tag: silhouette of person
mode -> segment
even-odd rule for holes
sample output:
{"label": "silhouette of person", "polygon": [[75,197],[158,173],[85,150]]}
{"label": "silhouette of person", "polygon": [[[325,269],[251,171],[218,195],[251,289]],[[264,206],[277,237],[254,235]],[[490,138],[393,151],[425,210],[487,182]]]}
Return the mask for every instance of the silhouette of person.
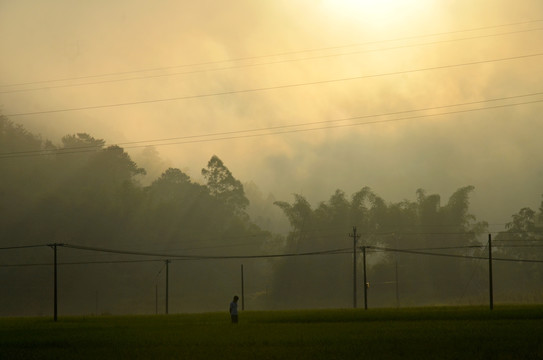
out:
{"label": "silhouette of person", "polygon": [[233,300],[230,304],[229,309],[230,314],[232,323],[235,324],[239,323],[238,322],[238,313],[237,304],[239,297],[234,295]]}

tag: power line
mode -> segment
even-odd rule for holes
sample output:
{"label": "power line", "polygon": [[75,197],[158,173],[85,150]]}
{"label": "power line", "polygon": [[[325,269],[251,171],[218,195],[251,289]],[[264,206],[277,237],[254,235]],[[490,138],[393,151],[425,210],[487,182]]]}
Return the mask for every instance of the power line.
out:
{"label": "power line", "polygon": [[[115,145],[122,146],[140,144],[145,143],[147,147],[152,143],[159,142],[217,136],[275,130],[314,125],[348,121],[357,119],[397,115],[414,112],[418,112],[478,104],[529,97],[543,95],[543,91],[533,93],[494,98],[476,101],[430,107],[383,113],[366,115],[362,116],[320,121],[269,127],[243,130],[237,130],[224,132],[220,132],[198,135],[190,135],[178,137],[136,141],[118,143]],[[5,153],[0,153],[0,156],[5,155],[33,153],[38,153],[52,151],[60,152],[65,150],[72,151],[83,149],[100,149],[103,145],[90,145],[86,146],[79,146],[62,149],[40,150],[21,151]]]}
{"label": "power line", "polygon": [[40,244],[42,245],[28,245],[18,246],[4,247],[0,247],[0,250],[5,250],[22,249],[32,248],[45,247],[49,245]]}
{"label": "power line", "polygon": [[[1,91],[0,94],[24,92],[82,86],[104,84],[118,82],[130,81],[173,76],[229,70],[267,65],[271,65],[292,62],[320,59],[343,56],[353,55],[372,52],[376,52],[394,50],[422,46],[454,42],[484,38],[501,36],[513,34],[543,30],[543,28],[535,28],[495,34],[488,34],[476,36],[454,39],[442,40],[423,43],[413,44],[375,49],[368,49],[343,53],[330,54],[290,59],[277,60],[268,62],[262,62],[254,64],[243,64],[217,68],[193,70],[188,71],[162,74],[156,74],[150,75],[116,79],[109,79],[97,81],[49,86]],[[56,82],[60,80],[52,80]]]}
{"label": "power line", "polygon": [[484,247],[484,245],[466,245],[464,246],[458,246],[440,247],[420,248],[410,249],[408,250],[417,251],[438,250],[448,250],[467,249],[479,249]]}
{"label": "power line", "polygon": [[78,245],[62,244],[63,247],[80,250],[100,252],[107,253],[111,253],[127,255],[135,255],[146,256],[179,258],[191,258],[191,256],[180,255],[172,254],[167,254],[144,252],[136,251],[120,250],[108,249],[104,248],[90,247]]}
{"label": "power line", "polygon": [[[493,242],[500,243],[508,243],[512,242],[516,243],[521,242],[543,242],[543,239],[505,239],[501,240],[493,240]],[[526,234],[523,232],[517,232],[517,234]]]}
{"label": "power line", "polygon": [[[397,235],[401,236],[426,235],[478,235],[473,232],[419,232],[399,232],[361,232],[360,235],[382,236]],[[318,228],[313,230],[309,230],[298,232],[302,234],[320,238],[337,238],[344,234],[332,233],[326,233],[321,235],[315,234],[323,231],[336,229],[336,227],[331,227],[327,228]],[[222,248],[229,248],[243,246],[256,245],[253,243],[237,243],[233,244],[216,246],[207,246],[179,249],[183,251],[204,250]],[[66,244],[58,244],[56,245],[71,248],[76,248],[82,250],[91,250],[101,252],[109,252],[127,255],[125,251],[95,248],[88,248],[81,246],[74,246]],[[0,247],[0,251],[5,250],[51,247],[53,244],[37,244],[33,245],[28,245],[5,247]],[[468,245],[466,246],[457,246],[432,248],[410,249],[413,250],[439,250],[454,249],[477,248],[482,245]],[[152,256],[173,257],[177,256],[166,252],[162,253],[158,253],[142,251],[143,252],[131,252],[130,255]],[[253,235],[225,237],[228,239],[236,239],[252,237],[259,237],[261,234],[253,234]],[[519,240],[523,242],[542,241],[542,240]],[[515,241],[513,240],[494,240],[496,242]],[[447,227],[450,225],[443,225],[441,226],[431,226],[434,227]],[[494,247],[508,247],[508,245],[500,245]],[[540,245],[532,245],[537,248]],[[107,262],[95,262],[98,263],[108,263]],[[152,260],[155,261],[164,261],[162,260]],[[531,247],[528,243],[526,246]]]}
{"label": "power line", "polygon": [[171,260],[205,260],[212,259],[216,260],[223,259],[246,259],[271,258],[301,256],[322,255],[340,253],[350,249],[336,249],[332,250],[298,253],[273,254],[259,255],[244,255],[224,256],[196,255],[166,254],[161,254],[155,253],[134,251],[120,250],[74,245],[66,244],[61,245],[67,248],[82,250],[129,255],[151,256],[160,257],[165,257]]}
{"label": "power line", "polygon": [[[368,125],[411,120],[432,117],[495,109],[534,104],[543,102],[543,99],[510,104],[499,105],[438,113],[397,118],[336,125],[323,126],[319,127],[287,130],[264,133],[248,134],[247,133],[267,130],[280,129],[345,121],[377,117],[388,116],[396,114],[430,110],[435,109],[495,101],[491,100],[460,104],[443,106],[418,110],[411,110],[400,112],[360,116],[334,120],[308,123],[296,125],[289,125],[273,127],[262,129],[244,130],[204,135],[199,135],[189,136],[159,140],[153,140],[124,143],[119,144],[139,144],[141,145],[124,146],[123,149],[128,149],[152,146],[181,145],[181,144],[198,143],[248,138],[312,131],[337,128]],[[0,159],[36,156],[61,155],[93,152],[99,150],[118,150],[118,144],[109,148],[101,149],[95,146],[88,146],[63,149],[39,150],[33,150],[4,153],[0,153]],[[169,141],[172,139],[188,139],[193,138],[194,140],[153,144],[149,143],[161,141]],[[246,134],[242,135],[227,136],[215,138],[203,139],[201,138],[215,136],[221,134]],[[522,95],[514,98],[537,95],[541,93],[534,93],[529,95]]]}
{"label": "power line", "polygon": [[27,112],[14,113],[5,115],[13,117],[34,115],[67,112],[129,106],[154,103],[206,98],[229,95],[233,95],[257,92],[282,89],[307,86],[326,84],[371,78],[381,77],[405,74],[427,71],[440,70],[451,68],[470,66],[496,62],[500,62],[523,59],[542,56],[543,53],[534,53],[509,57],[461,63],[422,68],[384,73],[341,78],[298,83],[248,89],[236,90],[203,94],[189,95],[176,97],[136,101],[130,102],[98,105],[79,107]]}
{"label": "power line", "polygon": [[[423,255],[443,257],[457,258],[470,259],[484,260],[488,260],[488,257],[466,255],[452,254],[434,253],[423,251],[412,250],[404,249],[398,249],[381,247],[371,246],[367,246],[368,249],[377,250],[387,252],[407,253],[408,254]],[[523,259],[504,258],[500,258],[492,257],[492,260],[498,261],[509,262],[516,262],[539,263],[543,263],[543,260]]]}
{"label": "power line", "polygon": [[[367,249],[371,250],[387,252],[405,253],[409,254],[422,255],[457,258],[472,259],[489,259],[484,257],[479,257],[468,255],[450,254],[438,253],[434,253],[423,251],[424,249],[415,250],[403,249],[398,249],[382,247],[372,246],[366,246]],[[483,246],[478,246],[479,249]]]}
{"label": "power line", "polygon": [[[166,257],[171,261],[190,260],[222,260],[245,259],[259,259],[324,255],[352,254],[352,249],[348,248],[309,252],[297,253],[250,255],[216,256],[196,256],[169,254],[161,254],[141,252],[90,247],[66,244],[57,244],[57,246],[88,251],[112,253],[127,255],[155,256]],[[482,248],[486,246],[480,245],[478,246],[465,246],[434,248],[408,249],[398,249],[385,247],[371,246],[365,246],[366,249],[375,251],[405,253],[408,254],[432,256],[481,260],[488,260],[488,257],[468,255],[436,253],[426,251],[430,250],[462,249],[471,248]],[[151,262],[161,262],[165,259],[140,259],[138,260],[124,260],[68,262],[58,263],[58,265],[81,265],[104,264],[138,263]],[[496,261],[509,262],[543,263],[543,260],[532,259],[492,258]],[[51,263],[29,263],[27,264],[0,264],[0,267],[21,267],[44,266],[51,266]]]}
{"label": "power line", "polygon": [[[470,284],[474,278],[476,274],[477,269],[475,268],[473,268],[471,272],[471,275],[462,293],[461,300],[463,299],[465,295]],[[490,242],[490,239],[484,246],[484,247],[481,252],[485,252]]]}
{"label": "power line", "polygon": [[[478,235],[473,231],[462,232],[437,232],[433,231],[429,232],[414,231],[414,232],[405,231],[401,232],[396,231],[390,232],[360,232],[361,235],[384,236],[396,235],[401,236],[410,235]],[[84,250],[89,250],[101,252],[109,252],[123,254],[150,256],[175,257],[178,255],[162,253],[153,253],[144,251],[136,252],[133,251],[129,253],[123,250],[115,250],[66,244],[56,244],[58,246]],[[479,248],[484,245],[467,245],[463,246],[438,247],[407,249],[410,250],[439,250],[454,249]],[[55,244],[33,244],[34,245],[25,245],[4,247],[0,247],[0,250],[27,249],[30,248],[50,247]],[[183,251],[197,250],[252,245],[252,243],[238,243],[218,246],[191,248],[184,248]],[[312,234],[329,230],[334,230],[338,231],[336,227],[323,227],[299,232],[305,234]],[[493,242],[524,242],[542,242],[543,239],[527,239],[521,240],[504,239],[500,240],[493,240]],[[262,234],[252,234],[244,236],[231,236],[225,238],[232,239],[236,239],[260,236]],[[538,247],[541,245],[531,244],[501,245],[495,247],[533,246]],[[342,236],[345,234],[332,233],[324,234],[325,237],[335,237]],[[454,225],[432,225],[431,228],[438,227],[445,228]],[[506,232],[516,234],[523,234],[526,232],[518,231],[516,232]],[[186,255],[179,255],[181,257]]]}
{"label": "power line", "polygon": [[[124,146],[145,143],[145,146],[149,146],[151,143],[178,140],[227,135],[266,131],[314,125],[348,121],[358,119],[396,115],[414,112],[426,111],[454,107],[479,104],[534,96],[543,95],[542,91],[533,93],[481,100],[477,101],[444,105],[440,106],[406,110],[393,112],[366,115],[362,116],[320,121],[269,127],[243,130],[238,130],[197,135],[190,135],[179,137],[166,138],[116,143],[117,146]],[[4,153],[0,153],[0,156],[8,155],[40,153],[47,152],[45,153],[55,152],[55,154],[66,151],[71,153],[81,149],[101,149],[103,145],[90,145],[86,146],[80,146],[61,149],[32,150]]]}
{"label": "power line", "polygon": [[[192,143],[198,143],[222,140],[226,140],[274,135],[301,132],[347,127],[358,126],[401,121],[416,119],[431,117],[479,111],[495,109],[534,104],[543,102],[543,99],[537,100],[518,103],[492,106],[473,109],[461,110],[424,115],[420,115],[386,120],[380,120],[354,123],[350,124],[334,125],[304,129],[288,130],[262,134],[255,134],[208,139],[204,139],[189,141],[169,143],[157,144],[161,146],[168,145],[174,145]],[[147,145],[141,145],[137,146],[128,146],[125,148],[135,148],[149,146]],[[362,116],[360,117],[353,117],[348,120],[353,120],[363,118],[367,118],[367,116]]]}
{"label": "power line", "polygon": [[[155,146],[177,145],[199,143],[247,138],[294,133],[347,127],[367,125],[403,121],[438,116],[457,114],[470,112],[487,110],[534,104],[543,102],[543,98],[542,100],[538,100],[519,103],[493,106],[474,109],[462,110],[438,113],[435,114],[421,115],[385,120],[381,120],[362,122],[350,124],[334,125],[304,129],[288,130],[262,134],[253,134],[207,139],[192,140],[159,144],[155,144]],[[56,155],[73,154],[89,152],[89,150],[83,150],[81,151],[68,151],[57,153],[38,153],[29,155],[13,156],[0,156],[0,159],[4,158],[19,157],[42,155]],[[136,145],[132,146],[126,146],[125,149],[130,149],[149,146],[150,145]],[[360,117],[354,117],[350,119],[365,118],[365,116]]]}
{"label": "power line", "polygon": [[512,244],[510,245],[500,245],[492,246],[495,248],[534,248],[543,247],[543,244]]}
{"label": "power line", "polygon": [[[133,74],[138,73],[154,71],[161,71],[173,69],[208,65],[212,65],[231,62],[235,62],[265,58],[299,54],[304,53],[339,49],[377,44],[390,42],[394,42],[424,38],[485,30],[513,26],[531,24],[543,22],[543,19],[536,19],[527,21],[503,24],[480,27],[460,30],[428,34],[392,39],[364,42],[345,45],[291,51],[272,54],[242,57],[231,59],[218,60],[180,65],[151,68],[128,71],[106,73],[67,78],[54,79],[19,83],[5,84],[0,84],[0,87],[8,87],[48,83],[65,81],[80,80],[109,76]],[[531,29],[527,30],[521,30],[517,32],[531,31]],[[489,37],[494,35],[485,35]]]}
{"label": "power line", "polygon": [[[60,266],[63,265],[88,265],[111,264],[118,264],[139,263],[160,262],[164,262],[164,259],[143,259],[139,260],[116,260],[106,261],[91,261],[69,262],[59,262],[56,264]],[[49,266],[54,265],[50,262],[48,263],[37,263],[15,264],[0,264],[0,267],[28,267],[45,266]]]}
{"label": "power line", "polygon": [[[224,260],[247,259],[258,259],[275,258],[322,255],[330,255],[351,253],[351,249],[337,249],[320,251],[296,253],[273,254],[251,255],[216,256],[204,255],[190,255],[168,254],[161,254],[124,250],[120,250],[92,247],[64,244],[55,244],[58,246],[74,249],[89,251],[93,251],[105,253],[112,253],[124,255],[156,256],[168,258],[169,261],[192,260]],[[130,263],[147,262],[153,262],[164,261],[164,259],[154,259],[150,260],[121,260],[99,261],[65,262],[56,265],[79,265],[102,264]],[[44,266],[51,266],[51,263],[33,263],[31,264],[0,264],[0,267],[21,267]]]}

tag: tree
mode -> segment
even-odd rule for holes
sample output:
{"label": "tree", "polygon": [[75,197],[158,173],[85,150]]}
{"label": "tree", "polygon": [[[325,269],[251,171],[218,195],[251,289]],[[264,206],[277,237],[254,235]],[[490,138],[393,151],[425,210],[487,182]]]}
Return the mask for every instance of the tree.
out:
{"label": "tree", "polygon": [[210,194],[225,204],[237,214],[243,214],[246,208],[249,204],[248,200],[245,196],[243,186],[241,182],[235,178],[219,157],[213,155],[209,161],[206,168],[202,169],[201,173],[204,177]]}
{"label": "tree", "polygon": [[[410,249],[449,247],[475,244],[478,236],[486,229],[487,224],[476,220],[469,212],[469,195],[474,189],[471,185],[457,190],[449,199],[445,206],[441,206],[439,194],[427,195],[423,189],[417,190],[417,202],[405,200],[398,203],[388,203],[366,186],[353,195],[349,201],[342,190],[337,190],[327,202],[322,202],[314,210],[302,195],[295,195],[294,203],[276,202],[290,221],[292,229],[287,238],[287,250],[304,252],[352,248],[352,239],[346,235],[355,225],[360,236],[359,245]],[[403,271],[412,279],[417,279],[417,284],[410,289],[411,301],[424,302],[451,300],[462,292],[466,280],[477,265],[461,263],[458,259],[446,260],[442,257],[403,255],[392,253],[371,252],[369,266],[372,273],[372,279],[378,283],[388,284],[395,275],[396,264],[400,261]],[[276,290],[289,293],[289,297],[317,306],[343,306],[351,290],[350,284],[345,279],[351,271],[352,261],[338,256],[321,258],[318,263],[312,259],[285,259],[277,269]],[[375,296],[381,296],[380,303],[388,301],[392,304],[393,294],[384,287]],[[329,303],[315,303],[324,296]],[[306,274],[302,284],[297,274]],[[334,289],[334,295],[330,295],[330,289]]]}
{"label": "tree", "polygon": [[[303,196],[295,194],[293,203],[279,201],[275,203],[284,213],[291,224],[292,229],[287,238],[287,251],[295,253],[324,251],[342,249],[352,249],[352,240],[347,235],[353,225],[358,226],[365,235],[364,242],[373,241],[367,235],[378,228],[376,224],[386,209],[386,203],[369,189],[365,187],[349,200],[343,191],[338,189],[326,202],[321,202],[314,210]],[[274,300],[284,306],[343,307],[349,304],[352,283],[344,280],[352,271],[352,252],[341,255],[314,257],[298,257],[283,259],[275,269]]]}
{"label": "tree", "polygon": [[184,193],[186,193],[188,187],[190,187],[192,183],[189,176],[178,169],[174,168],[168,168],[159,178],[152,182],[148,189],[154,199],[162,201],[169,199],[178,199],[182,197]]}
{"label": "tree", "polygon": [[543,257],[543,248],[541,247],[543,240],[543,228],[539,226],[539,222],[543,215],[543,201],[538,213],[529,207],[522,208],[517,213],[512,215],[512,220],[505,225],[506,230],[501,232],[493,238],[493,243],[496,248],[496,253],[499,253],[502,257],[529,261],[507,262],[500,262],[495,265],[496,271],[502,274],[501,284],[503,288],[507,289],[506,296],[510,298],[514,295],[513,300],[519,300],[524,301],[526,298],[531,299],[540,295],[541,283],[543,279],[543,269],[540,263],[533,263],[528,260],[533,260],[540,261]]}
{"label": "tree", "polygon": [[92,150],[101,150],[104,146],[106,142],[102,139],[96,139],[88,134],[86,133],[78,133],[75,135],[66,135],[61,139],[64,149]]}
{"label": "tree", "polygon": [[537,226],[536,220],[542,215],[528,207],[520,209],[518,213],[512,215],[512,221],[505,224],[506,231],[499,233],[495,240],[498,247],[502,245],[501,250],[510,255],[520,258],[531,259],[534,255],[541,254],[540,243],[543,239],[543,229]]}
{"label": "tree", "polygon": [[295,200],[292,205],[287,202],[279,201],[273,203],[282,210],[290,222],[292,229],[288,237],[291,248],[295,243],[297,248],[299,242],[303,242],[304,232],[305,229],[309,229],[312,225],[313,221],[313,211],[309,203],[302,195],[294,194]]}
{"label": "tree", "polygon": [[44,189],[48,187],[50,180],[47,172],[50,167],[50,158],[40,156],[40,152],[51,147],[50,142],[43,142],[40,137],[29,132],[21,125],[15,124],[4,116],[0,114],[0,153],[2,157],[0,161],[0,237],[6,239],[13,238],[15,225],[21,216],[25,215],[28,210],[33,208],[35,204],[43,195]]}
{"label": "tree", "polygon": [[105,143],[104,139],[97,139],[86,133],[78,133],[76,134],[63,136],[61,140],[62,145],[51,152],[54,156],[54,162],[50,165],[53,167],[49,173],[51,177],[58,179],[63,179],[73,177],[77,177],[86,171],[84,168],[88,166],[89,160],[99,152],[103,150]]}
{"label": "tree", "polygon": [[[55,242],[106,248],[137,249],[154,249],[163,253],[181,253],[223,256],[228,255],[252,255],[261,253],[274,236],[255,225],[244,211],[248,203],[243,188],[218,157],[214,157],[203,172],[209,181],[207,187],[192,181],[189,176],[178,169],[169,168],[147,187],[141,187],[140,177],[145,171],[119,146],[105,147],[104,141],[83,133],[63,137],[60,145],[56,147],[0,116],[0,152],[18,154],[0,160],[0,239],[5,246]],[[89,271],[88,267],[73,267],[67,274],[64,284],[66,298],[83,295],[74,289],[90,285],[111,290],[114,285],[118,290],[119,302],[139,304],[125,311],[141,311],[139,301],[132,301],[141,291],[139,277],[148,273],[149,269],[143,270],[143,264],[135,263],[131,271],[123,272],[127,285],[120,285],[114,265],[100,265]],[[223,298],[232,292],[232,262],[218,262],[211,266],[206,262],[194,262],[182,264],[186,272],[192,276],[183,277],[184,289],[191,289],[182,301],[185,309],[203,310],[202,298]],[[3,283],[11,299],[0,298],[0,308],[6,314],[6,306],[14,297],[39,298],[38,288],[21,288],[19,283],[27,281],[15,270]],[[255,260],[250,272],[256,279],[263,279],[270,269]],[[18,262],[39,263],[47,260],[25,255],[31,251],[24,248],[17,257]],[[81,252],[66,251],[63,255],[65,261],[76,262],[84,257]],[[263,295],[266,283],[262,281],[251,287]],[[26,272],[34,278],[44,272],[40,267]],[[36,308],[18,307],[20,313],[36,313]],[[1,261],[12,262],[7,251]],[[208,294],[212,282],[215,294]],[[49,248],[42,252],[49,256]],[[79,302],[66,300],[74,305]]]}
{"label": "tree", "polygon": [[6,117],[0,114],[0,154],[7,154],[17,152],[22,152],[26,153],[43,149],[43,143],[41,138],[29,132],[21,124],[15,124]]}

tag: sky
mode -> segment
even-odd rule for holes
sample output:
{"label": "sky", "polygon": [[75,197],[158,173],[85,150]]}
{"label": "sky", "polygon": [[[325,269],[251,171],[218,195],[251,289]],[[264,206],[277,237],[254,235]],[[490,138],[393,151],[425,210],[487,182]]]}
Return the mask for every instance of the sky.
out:
{"label": "sky", "polygon": [[314,204],[327,199],[339,188],[349,196],[367,185],[387,201],[415,200],[417,188],[442,195],[442,205],[455,190],[466,185],[476,186],[471,201],[473,213],[499,231],[521,207],[538,208],[543,192],[543,118],[543,2],[539,0],[243,0],[218,1],[160,0],[71,1],[67,0],[0,0],[0,113],[58,145],[63,135],[84,132],[125,148],[138,164],[149,169],[148,183],[168,166],[180,168],[197,181],[201,181],[200,171],[214,154],[220,157],[238,180],[255,183],[264,194],[272,193],[277,200],[293,201],[292,193],[302,194]]}

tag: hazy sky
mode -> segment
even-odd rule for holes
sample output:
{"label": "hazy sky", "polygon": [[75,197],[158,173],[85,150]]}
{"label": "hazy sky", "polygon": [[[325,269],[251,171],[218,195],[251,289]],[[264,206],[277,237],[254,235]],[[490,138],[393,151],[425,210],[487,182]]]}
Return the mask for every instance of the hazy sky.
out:
{"label": "hazy sky", "polygon": [[[273,192],[278,199],[290,201],[294,192],[303,194],[313,202],[325,200],[339,187],[349,195],[368,185],[388,202],[414,198],[417,187],[443,196],[443,204],[458,187],[474,184],[473,210],[480,219],[501,225],[523,206],[538,207],[543,191],[543,101],[543,84],[543,2],[539,0],[233,0],[227,1],[145,0],[0,0],[0,110],[14,121],[58,144],[62,135],[86,132],[111,144],[122,144],[137,162],[145,145],[155,145],[164,163],[186,170],[196,181],[211,155],[217,154],[240,181],[254,181],[264,193]],[[464,110],[495,107],[476,111]]]}

